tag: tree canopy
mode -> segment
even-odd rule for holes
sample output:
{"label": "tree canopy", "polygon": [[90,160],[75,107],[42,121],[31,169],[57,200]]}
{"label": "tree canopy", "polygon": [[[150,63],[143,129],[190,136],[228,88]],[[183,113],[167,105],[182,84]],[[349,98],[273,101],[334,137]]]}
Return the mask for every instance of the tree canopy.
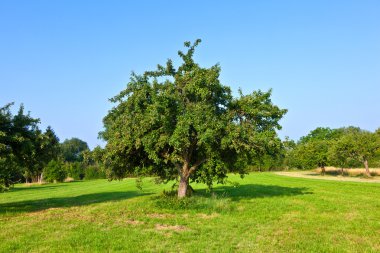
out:
{"label": "tree canopy", "polygon": [[72,138],[70,139],[66,139],[61,145],[61,150],[64,161],[71,162],[79,162],[83,161],[83,152],[87,150],[89,150],[88,144],[84,141],[78,138]]}
{"label": "tree canopy", "polygon": [[271,100],[271,91],[265,92],[259,90],[245,96],[240,89],[238,98],[233,98],[230,87],[221,84],[219,77],[221,70],[219,64],[208,68],[199,66],[193,59],[194,50],[201,40],[196,40],[194,44],[185,41],[186,52],[179,51],[178,54],[182,60],[182,64],[178,68],[174,67],[172,61],[168,60],[165,66],[159,65],[155,71],[147,71],[141,75],[133,73],[127,87],[111,100],[115,105],[103,120],[105,130],[99,134],[107,143],[105,149],[105,157],[107,165],[111,169],[110,178],[122,178],[128,173],[135,173],[139,175],[147,173],[157,175],[165,181],[179,179],[178,197],[186,196],[190,181],[203,182],[211,187],[213,181],[224,183],[229,171],[238,172],[244,175],[245,164],[251,161],[265,150],[279,144],[276,140],[276,130],[281,128],[279,121],[287,111],[273,104]]}

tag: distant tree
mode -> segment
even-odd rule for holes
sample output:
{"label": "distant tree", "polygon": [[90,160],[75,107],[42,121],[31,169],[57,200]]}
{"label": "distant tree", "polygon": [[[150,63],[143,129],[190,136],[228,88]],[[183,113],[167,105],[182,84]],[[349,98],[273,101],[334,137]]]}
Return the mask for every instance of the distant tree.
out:
{"label": "distant tree", "polygon": [[45,180],[49,182],[62,182],[66,179],[67,175],[63,162],[55,160],[51,160],[44,169],[43,172],[45,176]]}
{"label": "distant tree", "polygon": [[83,152],[89,149],[88,144],[84,141],[83,141],[78,138],[73,138],[69,139],[66,139],[61,145],[61,149],[64,161],[71,162],[82,162],[83,160]]}
{"label": "distant tree", "polygon": [[34,155],[34,142],[36,138],[36,132],[38,129],[37,124],[39,123],[39,119],[31,118],[30,113],[24,114],[24,105],[21,105],[16,115],[12,114],[10,109],[13,103],[9,103],[0,109],[0,186],[1,189],[7,189],[9,186],[22,179],[22,173],[30,164]]}
{"label": "distant tree", "polygon": [[95,179],[106,178],[106,168],[104,162],[104,154],[105,150],[99,146],[96,146],[92,151],[88,150],[84,151],[83,154],[84,161],[83,161],[86,167],[85,168],[85,175],[84,177],[86,180],[91,179]]}
{"label": "distant tree", "polygon": [[308,135],[301,137],[299,141],[292,151],[293,163],[297,168],[304,169],[312,169],[317,167],[321,168],[321,171],[324,176],[325,173],[325,166],[327,166],[329,161],[329,148],[332,142],[339,138],[343,134],[344,130],[340,129],[333,129],[326,127],[319,127],[309,132]]}
{"label": "distant tree", "polygon": [[35,144],[35,170],[37,181],[42,182],[43,180],[43,175],[42,170],[50,161],[58,159],[60,152],[60,146],[59,139],[56,135],[52,128],[48,126],[45,132],[38,135]]}
{"label": "distant tree", "polygon": [[284,168],[288,169],[291,168],[296,168],[296,160],[294,156],[294,149],[295,149],[297,145],[294,140],[290,139],[287,135],[285,138],[286,139],[282,141],[283,151],[284,152],[283,157],[283,164]]}
{"label": "distant tree", "polygon": [[141,174],[145,173],[154,174],[166,181],[174,179],[179,179],[178,198],[186,197],[189,187],[189,180],[206,183],[210,187],[214,181],[221,183],[225,182],[227,172],[232,171],[244,174],[247,161],[251,161],[254,156],[261,152],[263,141],[268,142],[270,136],[275,137],[275,131],[280,128],[279,121],[286,112],[273,104],[270,98],[271,92],[255,91],[248,95],[243,95],[241,91],[238,98],[233,98],[229,87],[222,85],[219,80],[220,68],[217,64],[209,68],[203,68],[193,61],[194,50],[201,40],[197,40],[193,45],[186,41],[187,52],[177,52],[184,62],[175,70],[171,60],[167,60],[166,67],[159,65],[157,71],[149,71],[141,75],[132,74],[131,80],[124,91],[110,100],[117,104],[103,120],[105,129],[100,135],[107,143],[105,149],[105,157],[107,164],[111,170],[110,178],[122,178],[128,173],[133,173]]}
{"label": "distant tree", "polygon": [[357,163],[355,151],[355,144],[353,141],[352,135],[351,133],[347,133],[343,135],[342,135],[339,139],[333,142],[329,150],[328,155],[329,160],[331,165],[335,166],[336,167],[341,168],[342,176],[343,174],[343,169],[345,168],[354,167]]}
{"label": "distant tree", "polygon": [[67,173],[67,176],[72,178],[76,180],[83,180],[85,176],[85,167],[83,163],[81,162],[66,162],[64,165],[64,167]]}
{"label": "distant tree", "polygon": [[324,140],[320,139],[322,140],[311,140],[305,143],[300,144],[297,148],[298,150],[298,154],[299,158],[301,158],[305,167],[305,168],[310,169],[317,167],[321,168],[321,171],[324,176],[325,172],[325,166],[327,166],[328,162],[328,152],[331,141],[327,140]]}
{"label": "distant tree", "polygon": [[375,133],[372,133],[368,131],[361,131],[359,132],[353,133],[349,135],[354,145],[352,152],[357,159],[361,162],[362,162],[365,168],[367,176],[370,176],[368,161],[376,156],[378,151],[380,150],[380,136]]}
{"label": "distant tree", "polygon": [[311,131],[308,135],[301,137],[299,143],[306,143],[311,141],[322,140],[330,140],[339,138],[340,135],[343,130],[336,129],[332,129],[327,127],[317,127],[317,128]]}

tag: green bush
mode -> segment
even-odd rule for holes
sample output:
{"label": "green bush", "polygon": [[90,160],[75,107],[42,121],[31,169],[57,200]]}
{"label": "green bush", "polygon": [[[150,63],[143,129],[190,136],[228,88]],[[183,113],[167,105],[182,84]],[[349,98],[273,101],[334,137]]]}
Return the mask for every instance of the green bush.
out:
{"label": "green bush", "polygon": [[98,166],[89,166],[85,168],[85,175],[84,179],[86,180],[95,179],[102,179],[106,178],[106,174],[105,171],[102,167]]}
{"label": "green bush", "polygon": [[65,168],[67,172],[68,176],[76,180],[83,180],[85,176],[85,169],[82,163],[80,162],[74,162],[72,163],[65,163]]}
{"label": "green bush", "polygon": [[62,182],[66,179],[67,175],[66,168],[65,170],[65,166],[62,162],[53,160],[48,163],[48,165],[43,169],[44,180],[49,182],[53,182],[57,181],[58,182]]}

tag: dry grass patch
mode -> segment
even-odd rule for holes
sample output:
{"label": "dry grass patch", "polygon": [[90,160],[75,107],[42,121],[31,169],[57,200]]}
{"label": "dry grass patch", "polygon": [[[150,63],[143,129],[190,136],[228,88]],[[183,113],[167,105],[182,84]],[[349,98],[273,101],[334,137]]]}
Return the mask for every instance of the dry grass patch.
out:
{"label": "dry grass patch", "polygon": [[[343,170],[343,174],[344,176],[359,177],[366,177],[366,170],[363,168],[344,168]],[[342,170],[341,168],[331,167],[326,167],[325,170],[327,175],[342,175]],[[370,171],[371,176],[376,177],[376,176],[380,176],[380,168],[371,168]],[[314,171],[320,174],[321,174],[321,170],[322,169],[318,168],[314,170]]]}
{"label": "dry grass patch", "polygon": [[218,213],[213,213],[209,214],[199,213],[201,214],[197,214],[197,217],[204,219],[212,219],[217,217],[220,216]]}
{"label": "dry grass patch", "polygon": [[163,219],[172,218],[176,216],[172,214],[166,214],[154,213],[150,213],[152,214],[147,214],[147,217],[152,218],[159,219]]}
{"label": "dry grass patch", "polygon": [[190,230],[187,227],[179,225],[174,225],[160,224],[156,224],[155,227],[155,229],[160,231],[161,230],[166,230],[180,232]]}

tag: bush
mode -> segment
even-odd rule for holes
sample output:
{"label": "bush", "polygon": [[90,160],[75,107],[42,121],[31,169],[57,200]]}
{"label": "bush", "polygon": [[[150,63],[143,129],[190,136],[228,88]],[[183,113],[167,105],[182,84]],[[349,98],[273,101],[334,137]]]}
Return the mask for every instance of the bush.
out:
{"label": "bush", "polygon": [[65,168],[69,177],[73,178],[75,180],[83,180],[85,176],[85,169],[82,163],[78,162],[73,162],[75,163],[67,163],[65,164]]}
{"label": "bush", "polygon": [[43,169],[44,180],[50,182],[55,182],[55,181],[59,182],[63,182],[67,176],[67,173],[65,169],[65,166],[62,162],[53,160],[48,163],[48,165]]}
{"label": "bush", "polygon": [[85,168],[85,175],[84,179],[86,180],[95,179],[102,179],[106,178],[106,174],[103,168],[99,166],[89,166]]}

